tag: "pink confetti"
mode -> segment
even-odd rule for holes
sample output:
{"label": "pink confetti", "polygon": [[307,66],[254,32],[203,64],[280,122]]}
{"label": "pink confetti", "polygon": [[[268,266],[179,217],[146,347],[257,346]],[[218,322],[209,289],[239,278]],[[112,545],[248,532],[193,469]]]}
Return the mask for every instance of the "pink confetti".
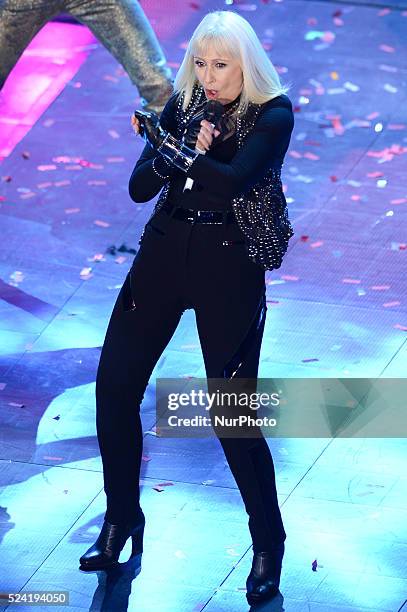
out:
{"label": "pink confetti", "polygon": [[89,185],[98,186],[102,186],[107,185],[107,181],[103,180],[90,180],[86,183]]}
{"label": "pink confetti", "polygon": [[107,160],[107,162],[112,163],[120,163],[125,161],[125,158],[123,157],[108,157]]}
{"label": "pink confetti", "polygon": [[62,181],[58,181],[54,182],[54,186],[56,187],[60,187],[70,185],[71,183],[71,181],[69,180],[60,180]]}
{"label": "pink confetti", "polygon": [[370,289],[376,291],[383,291],[388,290],[392,287],[389,285],[374,285],[376,286],[371,286]]}
{"label": "pink confetti", "polygon": [[403,130],[407,128],[406,124],[388,124],[387,128],[391,130]]}
{"label": "pink confetti", "polygon": [[13,407],[17,407],[22,408],[24,407],[24,404],[13,402],[8,402],[8,406],[9,405]]}
{"label": "pink confetti", "polygon": [[281,275],[281,278],[285,280],[292,281],[298,281],[299,279],[299,277],[298,276],[288,275]]}
{"label": "pink confetti", "polygon": [[110,129],[109,131],[108,129],[108,133],[112,138],[116,139],[120,138],[120,136],[118,132],[116,130]]}
{"label": "pink confetti", "polygon": [[8,383],[0,383],[0,391],[4,390],[6,388],[7,384]]}
{"label": "pink confetti", "polygon": [[310,243],[310,247],[313,248],[317,248],[323,245],[325,243],[322,241],[315,241],[317,242]]}
{"label": "pink confetti", "polygon": [[116,83],[120,80],[116,77],[109,75],[104,75],[103,78],[104,80],[109,81]]}
{"label": "pink confetti", "polygon": [[345,278],[341,280],[343,281],[341,282],[348,284],[360,284],[362,280],[358,279]]}
{"label": "pink confetti", "polygon": [[33,192],[27,192],[29,193],[22,194],[20,195],[20,199],[28,199],[34,197],[36,194]]}
{"label": "pink confetti", "polygon": [[57,166],[52,164],[50,165],[41,165],[37,166],[37,169],[40,171],[47,171],[56,170]]}
{"label": "pink confetti", "polygon": [[407,331],[407,326],[404,326],[400,324],[396,324],[393,326],[396,330],[397,329],[404,331]]}
{"label": "pink confetti", "polygon": [[170,486],[174,486],[174,483],[170,481],[166,481],[164,482],[158,483],[157,487],[158,486],[163,487]]}
{"label": "pink confetti", "polygon": [[407,198],[398,198],[390,201],[391,204],[393,204],[397,205],[402,204],[407,202]]}
{"label": "pink confetti", "polygon": [[382,44],[379,46],[380,50],[381,50],[387,53],[391,53],[395,52],[395,48],[389,45],[383,44]]}
{"label": "pink confetti", "polygon": [[351,196],[351,200],[354,201],[359,201],[361,200],[361,196],[356,194],[355,194]]}
{"label": "pink confetti", "polygon": [[119,264],[123,264],[127,259],[128,258],[124,256],[120,256],[115,259],[115,262]]}
{"label": "pink confetti", "polygon": [[384,173],[376,171],[378,172],[373,172],[367,173],[367,176],[370,178],[378,178],[383,176],[383,174]]}
{"label": "pink confetti", "polygon": [[302,158],[302,154],[294,150],[291,150],[289,153],[291,157],[293,157],[297,159]]}
{"label": "pink confetti", "polygon": [[390,12],[391,12],[389,8],[386,8],[382,9],[382,10],[378,12],[378,16],[384,16],[390,14]]}
{"label": "pink confetti", "polygon": [[383,304],[384,305],[382,306],[386,308],[400,305],[400,301],[395,301],[391,302],[387,302]]}
{"label": "pink confetti", "polygon": [[368,120],[372,120],[378,117],[381,114],[378,112],[374,112],[370,114],[366,117]]}
{"label": "pink confetti", "polygon": [[42,189],[47,188],[53,185],[53,183],[49,181],[45,182],[44,182],[37,184],[37,188]]}
{"label": "pink confetti", "polygon": [[319,160],[320,158],[319,156],[310,152],[306,152],[304,155],[305,158],[312,160]]}
{"label": "pink confetti", "polygon": [[72,214],[80,212],[80,208],[67,208],[69,209],[65,209],[65,213],[68,214]]}
{"label": "pink confetti", "polygon": [[338,134],[342,134],[344,132],[344,128],[341,122],[341,121],[340,117],[332,117],[331,120],[332,126],[334,129]]}
{"label": "pink confetti", "polygon": [[325,31],[327,32],[324,32],[322,37],[321,38],[322,41],[327,42],[332,42],[335,40],[336,36],[333,32],[329,31]]}
{"label": "pink confetti", "polygon": [[95,225],[106,228],[110,226],[110,223],[100,220],[95,220],[94,223]]}
{"label": "pink confetti", "polygon": [[142,455],[142,460],[146,462],[150,461],[151,459],[150,457],[146,455]]}

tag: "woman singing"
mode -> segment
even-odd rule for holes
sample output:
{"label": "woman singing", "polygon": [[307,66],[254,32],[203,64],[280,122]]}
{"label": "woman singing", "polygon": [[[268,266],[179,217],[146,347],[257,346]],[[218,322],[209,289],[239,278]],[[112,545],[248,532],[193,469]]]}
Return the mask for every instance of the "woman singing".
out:
{"label": "woman singing", "polygon": [[[174,83],[174,92],[159,117],[138,110],[132,118],[133,129],[147,142],[130,178],[129,191],[134,202],[148,202],[161,190],[155,209],[142,234],[140,247],[118,297],[109,324],[101,356],[96,385],[98,439],[102,458],[107,506],[103,528],[95,544],[80,558],[81,570],[107,569],[116,563],[127,539],[132,537],[132,554],[141,553],[145,520],[140,505],[139,476],[142,453],[142,432],[139,409],[154,367],[174,333],[184,310],[194,308],[207,378],[256,380],[266,312],[265,271],[280,267],[292,230],[287,214],[280,173],[293,127],[292,106],[275,70],[250,24],[233,11],[216,11],[205,16],[193,34]],[[250,605],[273,597],[278,591],[286,536],[278,504],[273,459],[262,433],[256,437],[218,437],[244,502],[253,546],[253,565],[247,580],[247,598]]]}

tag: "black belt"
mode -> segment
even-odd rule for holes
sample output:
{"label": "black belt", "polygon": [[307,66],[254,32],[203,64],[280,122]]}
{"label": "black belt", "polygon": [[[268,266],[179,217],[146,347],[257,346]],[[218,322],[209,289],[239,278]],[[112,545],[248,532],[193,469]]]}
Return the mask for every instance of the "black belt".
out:
{"label": "black belt", "polygon": [[171,203],[167,202],[159,209],[164,211],[169,215],[174,218],[185,221],[189,223],[219,224],[235,222],[234,210],[222,211],[199,210],[176,207]]}

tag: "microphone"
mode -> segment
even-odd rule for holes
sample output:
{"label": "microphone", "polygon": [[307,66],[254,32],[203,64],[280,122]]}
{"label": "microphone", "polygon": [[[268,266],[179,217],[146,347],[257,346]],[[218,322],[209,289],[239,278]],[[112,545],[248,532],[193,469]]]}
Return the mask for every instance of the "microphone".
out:
{"label": "microphone", "polygon": [[[216,100],[209,100],[206,105],[204,109],[203,115],[203,119],[207,120],[214,127],[222,116],[224,111],[224,107],[222,103]],[[188,177],[186,180],[183,191],[191,190],[193,185],[194,180]],[[204,155],[207,151],[202,151],[195,146],[195,150]],[[196,143],[200,129],[200,124],[199,129],[195,137],[195,143]]]}

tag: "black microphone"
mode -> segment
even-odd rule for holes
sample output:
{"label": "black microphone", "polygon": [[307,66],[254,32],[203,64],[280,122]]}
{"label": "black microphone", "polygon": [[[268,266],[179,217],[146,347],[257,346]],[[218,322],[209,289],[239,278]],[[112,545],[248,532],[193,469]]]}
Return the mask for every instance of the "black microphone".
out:
{"label": "black microphone", "polygon": [[216,100],[209,100],[205,107],[204,112],[204,119],[209,121],[214,127],[223,114],[224,110],[224,105],[220,102]]}
{"label": "black microphone", "polygon": [[[224,107],[222,103],[216,100],[209,100],[205,106],[203,111],[203,115],[202,119],[205,119],[215,127],[217,123],[222,116],[224,111]],[[187,177],[183,191],[187,190],[191,190],[193,183],[193,179]],[[195,143],[196,143],[199,134],[200,128],[200,122],[199,124],[199,130],[197,126],[197,132],[193,136]],[[203,151],[195,146],[195,149],[201,154],[205,154],[207,151]]]}

